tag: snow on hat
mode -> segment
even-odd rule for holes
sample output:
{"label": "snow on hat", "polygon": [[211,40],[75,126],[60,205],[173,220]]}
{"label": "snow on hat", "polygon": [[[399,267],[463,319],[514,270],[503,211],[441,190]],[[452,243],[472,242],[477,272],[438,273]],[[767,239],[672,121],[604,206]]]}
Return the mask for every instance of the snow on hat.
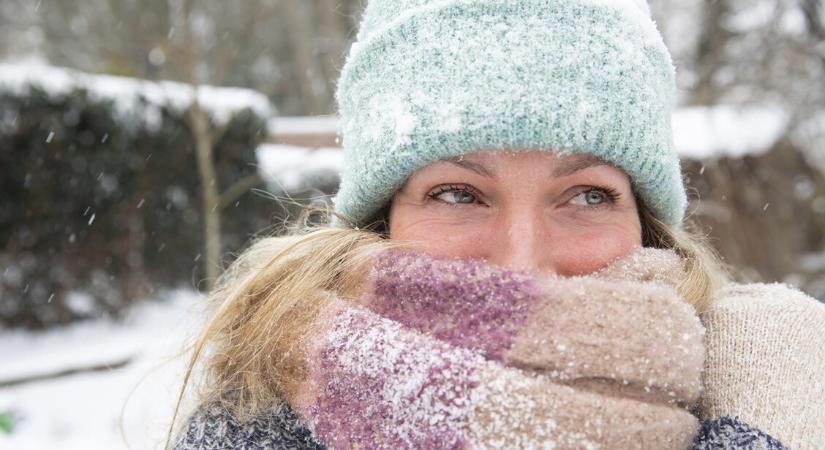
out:
{"label": "snow on hat", "polygon": [[646,0],[370,0],[339,80],[337,98],[343,123],[343,144],[346,155],[340,190],[334,199],[335,209],[360,225],[373,218],[414,171],[438,160],[481,150],[545,150],[563,153],[590,153],[628,172],[635,189],[658,219],[677,226],[683,218],[686,200],[678,158],[672,147],[671,116],[675,87],[672,59],[652,19]]}

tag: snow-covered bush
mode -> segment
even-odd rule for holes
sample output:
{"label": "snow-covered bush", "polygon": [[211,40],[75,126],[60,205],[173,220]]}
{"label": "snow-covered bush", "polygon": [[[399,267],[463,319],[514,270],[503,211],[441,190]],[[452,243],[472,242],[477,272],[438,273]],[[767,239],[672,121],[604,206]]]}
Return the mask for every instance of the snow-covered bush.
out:
{"label": "snow-covered bush", "polygon": [[[193,99],[193,89],[185,84],[151,82],[108,76],[96,76],[50,67],[0,66],[0,277],[0,325],[39,327],[107,313],[116,313],[126,304],[160,286],[196,285],[200,277],[202,239],[200,183],[186,111]],[[219,138],[215,147],[218,186],[225,186],[257,170],[255,150],[263,136],[270,109],[266,96],[247,90],[209,87],[199,89],[199,102],[208,113]],[[273,208],[272,201],[247,193],[227,209],[223,217],[225,250],[237,250],[251,233],[268,225]]]}

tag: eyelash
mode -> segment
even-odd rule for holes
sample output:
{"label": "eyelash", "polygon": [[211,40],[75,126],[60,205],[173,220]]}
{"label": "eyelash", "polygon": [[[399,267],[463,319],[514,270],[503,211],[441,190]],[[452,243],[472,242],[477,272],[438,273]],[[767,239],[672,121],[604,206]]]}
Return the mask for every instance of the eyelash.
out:
{"label": "eyelash", "polygon": [[[438,186],[434,190],[427,194],[427,196],[430,200],[441,201],[437,197],[444,193],[456,191],[469,193],[478,199],[479,193],[474,189],[466,185],[451,184]],[[610,187],[604,186],[587,186],[587,189],[583,190],[575,195],[587,194],[594,191],[602,193],[609,204],[616,204],[621,197],[621,194],[616,190]],[[457,206],[461,204],[454,204],[443,202],[453,206]],[[604,205],[594,205],[594,207],[602,206]]]}
{"label": "eyelash", "polygon": [[432,200],[439,201],[438,197],[442,194],[447,192],[451,192],[455,191],[468,193],[472,195],[477,199],[480,195],[476,190],[469,187],[470,186],[464,185],[451,184],[449,185],[445,185],[437,186],[434,190],[427,194],[427,197]]}
{"label": "eyelash", "polygon": [[585,193],[589,193],[595,191],[600,192],[605,195],[606,200],[611,204],[615,204],[619,199],[621,195],[618,191],[612,188],[604,186],[589,186],[588,189],[581,192],[579,194]]}

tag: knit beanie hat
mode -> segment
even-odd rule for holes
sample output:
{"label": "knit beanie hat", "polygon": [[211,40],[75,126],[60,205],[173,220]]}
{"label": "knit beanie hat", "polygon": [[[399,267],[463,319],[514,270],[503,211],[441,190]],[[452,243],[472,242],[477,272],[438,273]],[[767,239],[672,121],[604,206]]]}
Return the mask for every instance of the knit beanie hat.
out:
{"label": "knit beanie hat", "polygon": [[544,150],[562,153],[588,152],[627,172],[635,190],[657,218],[670,225],[679,225],[687,202],[678,158],[672,148],[671,114],[675,89],[673,61],[652,19],[646,0],[370,0],[341,74],[336,95],[343,124],[342,135],[346,159],[340,189],[333,201],[337,211],[360,225],[373,218],[414,171],[438,160],[482,150]]}

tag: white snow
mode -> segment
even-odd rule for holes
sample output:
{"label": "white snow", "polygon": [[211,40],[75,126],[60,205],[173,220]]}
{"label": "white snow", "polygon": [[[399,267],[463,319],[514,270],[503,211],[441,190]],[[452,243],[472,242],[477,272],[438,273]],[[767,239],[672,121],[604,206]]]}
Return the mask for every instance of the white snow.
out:
{"label": "white snow", "polygon": [[796,7],[791,7],[784,12],[780,20],[780,28],[786,33],[790,35],[801,35],[807,32],[807,28],[805,16],[802,10]]}
{"label": "white snow", "polygon": [[276,117],[269,120],[267,126],[268,131],[270,135],[289,134],[339,134],[341,127],[341,122],[339,117],[335,116],[313,116],[309,117]]}
{"label": "white snow", "polygon": [[756,1],[758,2],[744,2],[744,7],[730,13],[723,21],[725,28],[733,32],[740,33],[765,32],[774,24],[778,24],[781,32],[790,35],[800,35],[806,32],[806,27],[804,13],[801,8],[792,2]]}
{"label": "white snow", "polygon": [[312,149],[294,146],[271,144],[262,144],[256,150],[259,167],[259,171],[273,188],[280,191],[294,191],[311,186],[310,179],[322,177],[337,177],[343,166],[343,151],[339,148],[324,148]]}
{"label": "white snow", "polygon": [[[66,95],[78,89],[85,89],[93,99],[112,101],[118,113],[125,122],[137,118],[149,127],[158,127],[160,118],[160,107],[165,106],[180,112],[191,106],[194,96],[195,88],[189,84],[166,81],[155,82],[141,79],[103,75],[95,75],[64,68],[29,63],[11,64],[0,63],[0,90],[10,91],[18,94],[24,94],[34,87],[40,88],[52,96],[56,97]],[[267,118],[271,116],[272,110],[269,100],[264,94],[250,89],[201,85],[197,87],[197,97],[200,104],[210,115],[216,123],[223,124],[230,120],[233,115],[244,109],[249,109],[259,116]],[[141,99],[147,102],[149,107],[145,109],[139,108]]]}
{"label": "white snow", "polygon": [[825,137],[825,108],[813,113],[806,117],[801,118],[801,120],[794,128],[791,135],[791,141],[797,146],[803,150],[809,162],[816,167],[825,172]]}
{"label": "white snow", "polygon": [[738,11],[728,14],[724,20],[725,28],[732,31],[742,33],[752,31],[755,29],[767,26],[775,17],[777,13],[777,5],[773,2],[768,2],[763,1],[759,2],[754,2]]}
{"label": "white snow", "polygon": [[105,320],[83,323],[44,332],[5,331],[0,333],[0,382],[26,377],[49,374],[70,369],[131,360],[124,367],[104,371],[83,373],[0,388],[0,412],[11,412],[15,416],[11,435],[0,432],[0,448],[22,450],[61,449],[142,449],[161,448],[179,387],[184,360],[180,354],[187,339],[198,331],[204,306],[200,295],[190,291],[177,291],[169,294],[170,298],[164,302],[147,302],[133,309],[121,323]]}
{"label": "white snow", "polygon": [[680,157],[691,159],[703,159],[726,156],[731,157],[740,157],[751,154],[760,154],[769,150],[786,131],[788,123],[788,116],[784,109],[776,105],[762,104],[760,105],[719,105],[708,107],[684,107],[676,110],[672,117],[674,145]]}

